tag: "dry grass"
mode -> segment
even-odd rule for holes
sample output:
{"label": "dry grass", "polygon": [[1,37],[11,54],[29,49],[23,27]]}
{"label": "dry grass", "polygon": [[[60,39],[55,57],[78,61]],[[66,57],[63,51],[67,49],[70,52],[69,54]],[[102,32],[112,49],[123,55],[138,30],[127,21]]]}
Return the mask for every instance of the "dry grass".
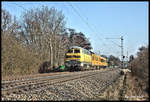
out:
{"label": "dry grass", "polygon": [[122,76],[118,78],[112,85],[108,86],[105,90],[100,96],[95,99],[96,100],[102,100],[100,101],[105,100],[111,100],[109,101],[116,100],[120,100],[121,90],[122,92],[123,86],[124,76]]}
{"label": "dry grass", "polygon": [[145,83],[141,83],[144,82],[137,77],[135,76],[133,77],[129,72],[127,75],[126,87],[127,89],[125,96],[125,99],[128,100],[133,100],[131,101],[136,100],[137,101],[138,100],[142,101],[143,100],[148,100],[148,94],[145,89],[146,87]]}
{"label": "dry grass", "polygon": [[142,83],[142,79],[141,81],[138,77],[134,76],[132,76],[132,74],[128,72],[126,75],[126,77],[125,79],[125,75],[123,75],[119,78],[111,85],[98,97],[94,100],[110,100],[111,102],[111,100],[115,101],[113,100],[119,101],[117,100],[133,101],[147,101],[149,97],[148,92],[147,94],[148,89],[146,92],[145,87],[146,89],[145,85],[146,87],[145,83]]}
{"label": "dry grass", "polygon": [[140,86],[137,86],[142,88],[142,90],[149,90],[149,81],[148,83],[149,77],[149,62],[148,64],[149,60],[149,56],[148,49],[149,51],[148,47],[142,47],[138,49],[141,51],[137,52],[137,56],[138,55],[134,60],[131,61],[129,65],[131,69],[132,75],[134,77],[136,77],[136,81],[137,80],[139,84],[138,85]]}

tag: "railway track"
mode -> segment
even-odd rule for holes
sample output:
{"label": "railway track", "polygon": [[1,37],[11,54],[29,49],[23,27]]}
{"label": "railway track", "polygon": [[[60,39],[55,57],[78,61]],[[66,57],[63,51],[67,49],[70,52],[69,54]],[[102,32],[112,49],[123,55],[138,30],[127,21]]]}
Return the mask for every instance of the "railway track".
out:
{"label": "railway track", "polygon": [[29,78],[22,80],[18,80],[6,81],[2,81],[2,85],[1,89],[2,93],[2,96],[6,96],[12,94],[16,94],[27,93],[31,92],[40,91],[46,89],[49,85],[53,85],[57,83],[60,83],[73,80],[83,78],[94,76],[94,75],[102,73],[107,73],[109,71],[113,71],[113,69],[108,69],[110,70],[106,69],[108,70],[101,70],[103,71],[99,70],[92,71],[78,72],[66,73],[62,74],[58,73],[60,74],[55,74],[51,76],[44,76]]}
{"label": "railway track", "polygon": [[2,81],[3,83],[7,83],[17,81],[24,80],[28,79],[26,80],[38,77],[42,77],[56,75],[69,73],[71,72],[58,72],[56,73],[47,73],[41,74],[29,75],[21,76],[17,76],[13,77],[13,76],[5,78],[2,77]]}

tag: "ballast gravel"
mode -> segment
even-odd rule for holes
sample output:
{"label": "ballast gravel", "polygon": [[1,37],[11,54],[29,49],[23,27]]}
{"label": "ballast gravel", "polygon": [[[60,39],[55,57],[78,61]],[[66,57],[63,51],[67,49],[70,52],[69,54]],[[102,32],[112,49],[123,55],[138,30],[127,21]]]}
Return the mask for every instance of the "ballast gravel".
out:
{"label": "ballast gravel", "polygon": [[113,70],[111,71],[110,71],[103,73],[96,74],[96,75],[83,78],[73,80],[64,82],[63,83],[59,83],[52,85],[49,86],[49,87],[42,90],[38,90],[31,92],[20,94],[11,94],[7,96],[2,96],[1,98],[2,102],[4,100],[8,101],[10,100],[14,101],[18,100],[33,101],[64,101],[75,100],[79,101],[84,100],[91,100],[95,98],[101,93],[111,84],[117,79],[120,77],[120,70]]}

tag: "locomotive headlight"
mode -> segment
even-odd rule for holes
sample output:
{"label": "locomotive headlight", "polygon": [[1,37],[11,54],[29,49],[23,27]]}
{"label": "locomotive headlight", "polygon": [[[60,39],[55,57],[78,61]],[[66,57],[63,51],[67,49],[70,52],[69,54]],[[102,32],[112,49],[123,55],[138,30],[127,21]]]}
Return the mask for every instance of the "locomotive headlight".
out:
{"label": "locomotive headlight", "polygon": [[81,64],[82,68],[84,64],[82,62]]}

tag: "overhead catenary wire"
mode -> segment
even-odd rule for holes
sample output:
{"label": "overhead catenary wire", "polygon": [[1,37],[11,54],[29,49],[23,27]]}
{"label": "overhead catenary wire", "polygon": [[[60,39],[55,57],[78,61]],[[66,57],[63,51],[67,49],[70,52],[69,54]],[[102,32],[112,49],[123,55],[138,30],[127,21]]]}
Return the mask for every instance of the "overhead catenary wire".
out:
{"label": "overhead catenary wire", "polygon": [[[93,29],[89,24],[80,14],[71,3],[68,3],[68,4],[76,13],[81,19],[88,27],[89,28],[93,31],[95,32],[95,30],[93,30]],[[95,33],[99,39],[104,40],[100,37],[99,36],[97,33],[98,32]],[[103,45],[106,46],[107,46],[107,44],[103,42]],[[95,27],[94,26],[94,28],[95,28]],[[102,35],[102,34],[101,33],[101,35]],[[113,48],[113,47],[112,46],[112,48]]]}
{"label": "overhead catenary wire", "polygon": [[[93,29],[88,23],[80,14],[71,3],[68,3],[72,8],[78,15],[82,20],[84,23],[85,21],[85,23],[91,30],[95,32]],[[95,34],[102,40],[99,36],[99,34],[98,36],[96,32]]]}
{"label": "overhead catenary wire", "polygon": [[[95,28],[95,30],[92,29],[95,32],[96,35],[102,40],[105,40],[102,38],[101,37],[100,38],[98,34],[100,34],[102,36],[104,35],[97,30],[96,30],[96,26],[94,24],[92,24],[93,28]],[[79,15],[81,16],[82,19],[84,20],[89,27],[92,28],[87,21],[87,23],[85,19],[83,19],[83,17],[80,15],[80,13],[78,12]],[[108,45],[105,42],[104,45]],[[75,9],[75,5],[74,5],[74,9]],[[76,8],[80,9],[76,6]],[[72,6],[73,7],[73,5],[70,3]],[[97,34],[97,32],[99,33]],[[77,10],[76,10],[77,11]],[[85,16],[84,17],[85,17]],[[96,31],[96,32],[95,32]],[[114,42],[115,43],[115,42]]]}

